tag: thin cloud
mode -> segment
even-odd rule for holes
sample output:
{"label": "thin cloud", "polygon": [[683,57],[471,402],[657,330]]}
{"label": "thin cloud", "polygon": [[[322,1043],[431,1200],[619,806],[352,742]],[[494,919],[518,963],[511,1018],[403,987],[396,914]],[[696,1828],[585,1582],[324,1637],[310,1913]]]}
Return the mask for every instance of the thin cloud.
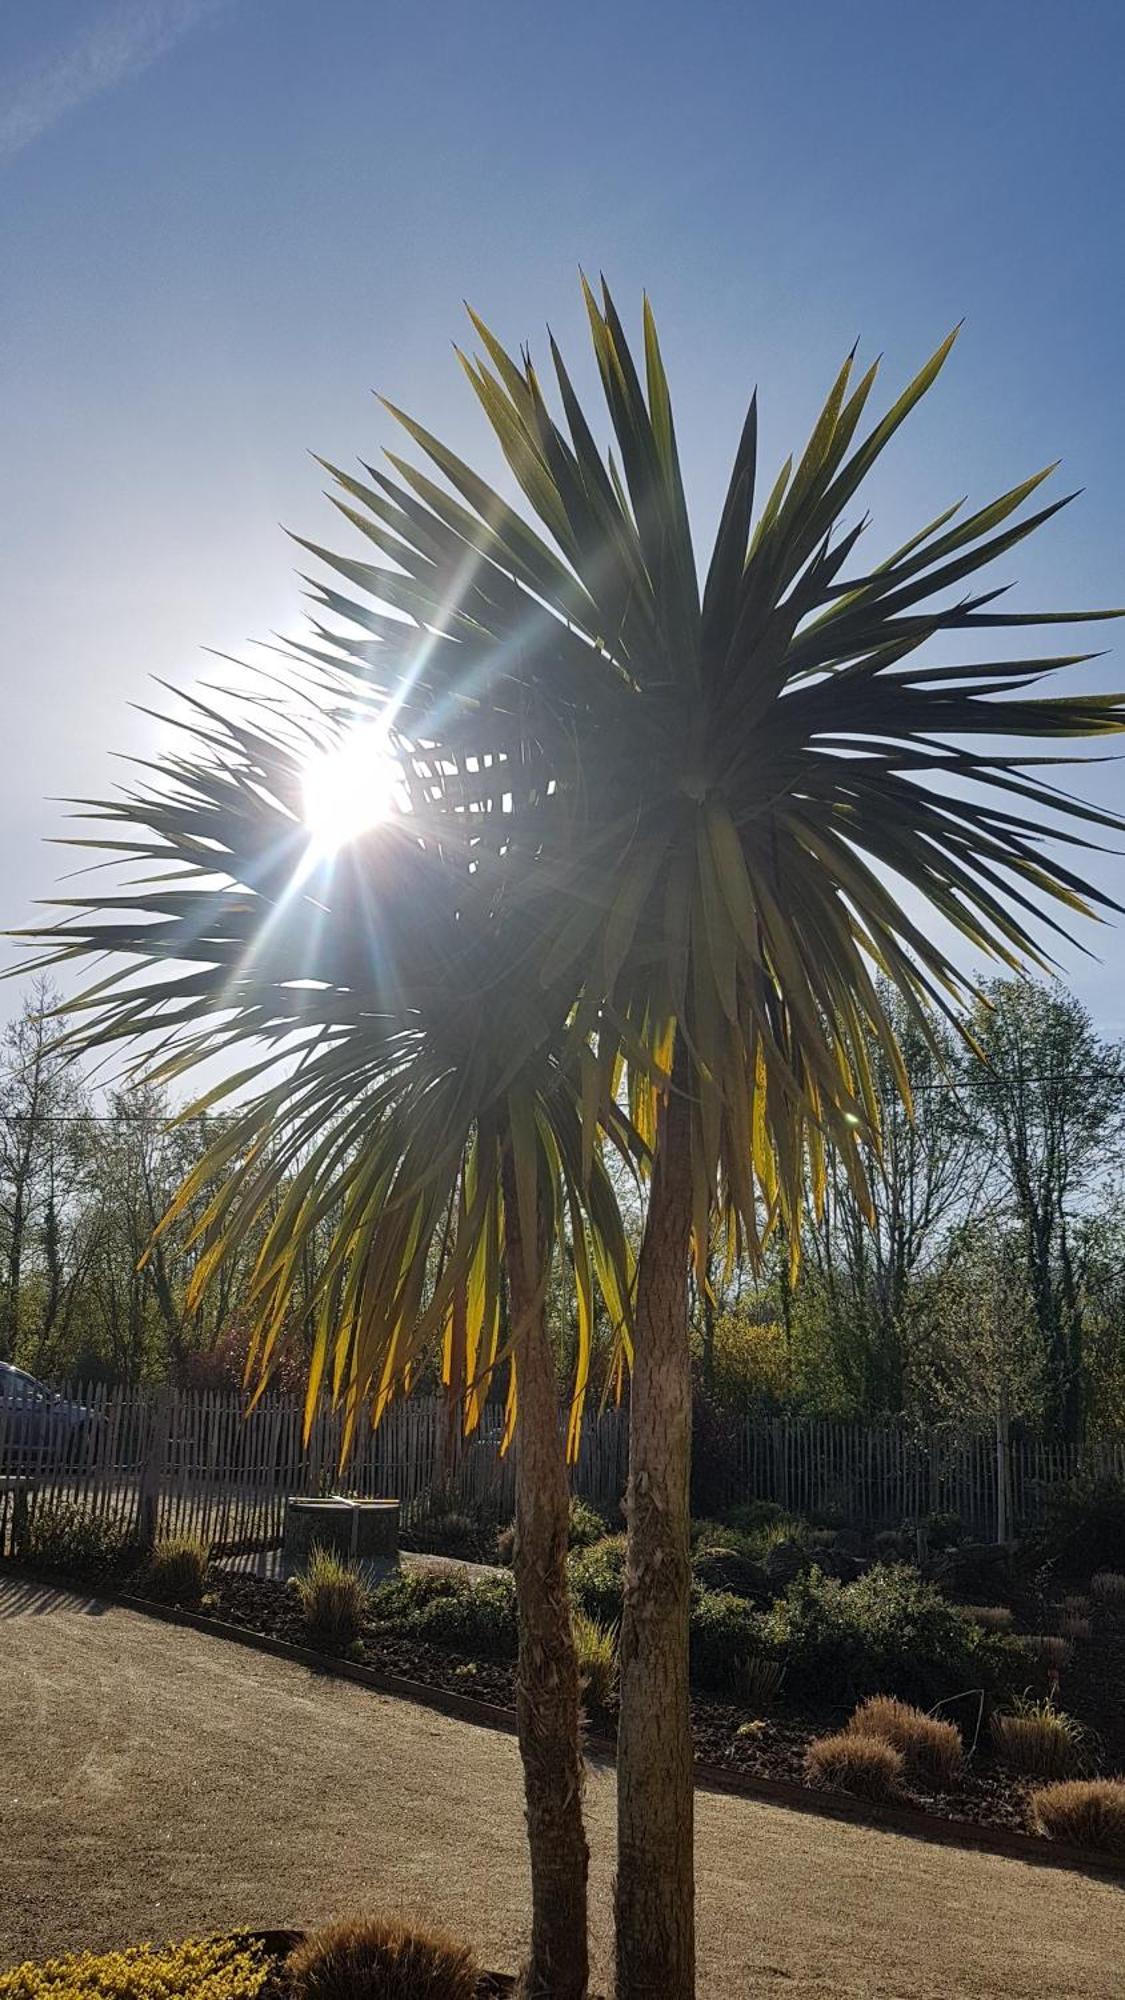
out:
{"label": "thin cloud", "polygon": [[121,0],[68,44],[0,90],[0,160],[13,157],[76,108],[153,64],[203,21],[229,4],[231,0]]}

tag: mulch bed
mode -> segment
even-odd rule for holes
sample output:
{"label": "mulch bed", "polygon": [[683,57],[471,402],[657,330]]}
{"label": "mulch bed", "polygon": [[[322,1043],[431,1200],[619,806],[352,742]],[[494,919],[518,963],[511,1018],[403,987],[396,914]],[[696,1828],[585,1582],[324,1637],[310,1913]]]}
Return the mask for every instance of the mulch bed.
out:
{"label": "mulch bed", "polygon": [[[702,1763],[755,1778],[804,1784],[804,1754],[812,1738],[844,1725],[848,1710],[804,1714],[779,1704],[760,1724],[747,1708],[696,1691],[691,1700],[696,1758]],[[378,1670],[452,1694],[466,1695],[511,1711],[515,1706],[515,1669],[511,1664],[469,1659],[452,1651],[368,1626],[364,1633],[364,1661]],[[1026,1784],[994,1765],[985,1748],[979,1748],[970,1771],[955,1792],[941,1793],[912,1788],[907,1801],[941,1817],[1015,1829],[1026,1829]],[[218,1601],[216,1615],[225,1621],[306,1648],[311,1642],[293,1592],[277,1581],[219,1572],[209,1584]],[[971,1742],[977,1718],[975,1706],[963,1719],[967,1741]],[[597,1717],[598,1733],[612,1734],[613,1719]],[[756,1723],[753,1734],[738,1734],[747,1721]]]}

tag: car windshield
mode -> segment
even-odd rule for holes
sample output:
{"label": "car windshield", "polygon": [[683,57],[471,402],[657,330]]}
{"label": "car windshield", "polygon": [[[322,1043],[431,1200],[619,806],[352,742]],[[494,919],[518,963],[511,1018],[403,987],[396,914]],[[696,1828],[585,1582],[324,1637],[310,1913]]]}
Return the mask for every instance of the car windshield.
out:
{"label": "car windshield", "polygon": [[50,1392],[30,1374],[6,1364],[0,1364],[0,1401],[15,1403],[49,1403],[51,1398]]}

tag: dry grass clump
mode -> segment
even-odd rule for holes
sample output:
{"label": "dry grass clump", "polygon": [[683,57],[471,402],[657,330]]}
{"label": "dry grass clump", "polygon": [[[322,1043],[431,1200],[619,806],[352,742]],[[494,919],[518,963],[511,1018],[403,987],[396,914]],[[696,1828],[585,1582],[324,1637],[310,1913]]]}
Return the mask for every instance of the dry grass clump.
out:
{"label": "dry grass clump", "polygon": [[1125,1573],[1109,1570],[1097,1571],[1091,1578],[1090,1591],[1105,1604],[1115,1604],[1125,1606]]}
{"label": "dry grass clump", "polygon": [[1084,1616],[1090,1613],[1092,1607],[1090,1597],[1083,1593],[1072,1593],[1063,1597],[1061,1601],[1061,1610],[1064,1614],[1076,1616]]}
{"label": "dry grass clump", "polygon": [[964,1748],[960,1731],[953,1723],[937,1719],[891,1696],[874,1696],[862,1703],[855,1711],[848,1724],[849,1733],[875,1738],[889,1744],[901,1754],[909,1771],[944,1788],[954,1786],[963,1771]]}
{"label": "dry grass clump", "polygon": [[618,1671],[617,1648],[617,1627],[594,1618],[579,1610],[573,1610],[571,1622],[583,1701],[589,1714],[595,1718],[604,1716],[616,1693]]}
{"label": "dry grass clump", "polygon": [[1046,1667],[1049,1673],[1058,1675],[1072,1658],[1072,1643],[1063,1634],[1037,1634],[1027,1636],[1021,1641],[1029,1653]]}
{"label": "dry grass clump", "polygon": [[1090,1617],[1076,1612],[1065,1612],[1060,1621],[1061,1632],[1071,1644],[1088,1640],[1092,1634],[1092,1623]]}
{"label": "dry grass clump", "polygon": [[1010,1607],[1002,1605],[985,1605],[961,1604],[955,1607],[963,1616],[990,1632],[1007,1632],[1013,1624],[1013,1613]]}
{"label": "dry grass clump", "polygon": [[203,1537],[189,1533],[161,1537],[156,1541],[145,1569],[144,1580],[145,1588],[154,1598],[168,1603],[192,1605],[199,1603],[203,1595],[210,1556],[210,1546]]}
{"label": "dry grass clump", "polygon": [[1050,1838],[1125,1856],[1125,1779],[1099,1779],[1066,1781],[1039,1788],[1030,1795],[1029,1812],[1033,1828]]}
{"label": "dry grass clump", "polygon": [[374,1918],[336,1922],[314,1933],[297,1946],[286,1961],[287,1990],[295,2000],[473,2000],[481,1973],[468,1948],[440,1931],[411,1929],[394,1921]]}
{"label": "dry grass clump", "polygon": [[311,1635],[323,1643],[347,1648],[358,1636],[370,1601],[369,1588],[362,1574],[356,1566],[317,1544],[310,1553],[305,1570],[294,1579],[306,1625]]}
{"label": "dry grass clump", "polygon": [[1021,1702],[1011,1711],[994,1713],[991,1726],[996,1755],[1014,1769],[1027,1774],[1048,1778],[1068,1776],[1080,1767],[1086,1754],[1086,1732],[1074,1718],[1055,1709],[1050,1702]]}
{"label": "dry grass clump", "polygon": [[809,1782],[821,1788],[846,1792],[869,1800],[884,1800],[895,1797],[902,1789],[906,1762],[899,1751],[878,1736],[846,1731],[816,1739],[808,1747],[805,1758],[805,1771]]}

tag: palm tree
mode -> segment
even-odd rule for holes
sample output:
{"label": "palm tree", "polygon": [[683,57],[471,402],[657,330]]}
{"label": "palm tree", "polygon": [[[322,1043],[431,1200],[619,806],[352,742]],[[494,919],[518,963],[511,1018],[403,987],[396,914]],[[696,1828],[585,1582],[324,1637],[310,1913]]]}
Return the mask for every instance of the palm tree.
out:
{"label": "palm tree", "polygon": [[[568,1229],[579,1316],[578,1374],[568,1444],[576,1445],[597,1283],[622,1335],[628,1310],[629,1254],[601,1152],[583,1158],[582,1099],[566,1055],[568,1001],[520,974],[535,939],[519,909],[507,910],[485,841],[457,826],[461,801],[437,800],[401,744],[400,780],[415,795],[330,858],[312,848],[301,815],[310,774],[341,783],[328,747],[342,718],[362,730],[363,706],[324,685],[303,712],[288,694],[235,721],[196,702],[177,751],[160,760],[154,780],[88,815],[113,827],[78,843],[140,863],[142,876],[94,899],[48,936],[51,963],[107,951],[125,964],[76,1003],[69,1041],[91,1048],[142,1039],[141,1072],[167,1081],[218,1055],[227,1073],[192,1109],[235,1095],[233,1114],[183,1185],[162,1229],[220,1180],[191,1235],[193,1302],[239,1250],[260,1242],[250,1282],[251,1367],[264,1387],[309,1241],[331,1233],[311,1303],[316,1322],[306,1401],[310,1423],[326,1380],[345,1410],[345,1454],[366,1408],[377,1418],[437,1341],[445,1381],[472,1430],[497,1367],[510,1358],[508,1417],[517,1444],[515,1569],[519,1618],[518,1729],[524,1768],[534,1898],[528,1995],[581,2000],[587,1989],[587,1845],[583,1830],[578,1677],[566,1585],[569,1488],[545,1298],[554,1245]],[[627,1121],[609,1096],[600,1127],[625,1150],[633,1145]],[[505,1280],[511,1326],[501,1333]]]}
{"label": "palm tree", "polygon": [[[396,455],[361,479],[336,471],[343,511],[379,553],[373,564],[314,548],[350,588],[313,586],[327,622],[294,655],[380,714],[406,769],[422,835],[433,802],[464,838],[524,945],[510,961],[528,1009],[556,995],[557,1066],[580,1127],[575,1201],[586,1206],[623,1062],[633,1136],[655,1152],[636,1290],[618,1783],[617,1974],[619,2000],[686,2000],[694,1983],[691,1752],[687,1693],[689,1377],[687,1302],[691,1244],[702,1283],[713,1211],[725,1218],[731,1251],[757,1257],[774,1227],[796,1247],[805,1193],[819,1207],[828,1144],[864,1202],[863,1152],[880,1138],[869,1048],[880,1047],[907,1099],[906,1075],[874,975],[886,976],[925,1035],[939,1013],[955,1020],[971,985],[930,920],[1009,968],[1048,963],[1036,940],[1058,903],[1089,915],[1099,901],[1059,850],[1089,845],[1082,823],[1121,826],[1049,784],[1030,760],[979,739],[1088,737],[1122,728],[1122,698],[1080,692],[1045,700],[1033,688],[1086,656],[962,661],[917,656],[927,641],[1112,614],[1018,613],[996,608],[999,590],[948,600],[963,581],[1043,524],[1065,501],[1022,515],[1044,472],[962,519],[953,506],[878,563],[859,562],[864,521],[840,525],[869,470],[944,365],[952,334],[873,429],[855,443],[877,370],[852,383],[854,354],[843,365],[802,457],[785,465],[755,519],[756,402],[749,406],[711,559],[700,585],[656,328],[645,304],[643,385],[611,298],[584,290],[616,451],[603,456],[554,341],[550,344],[563,421],[554,419],[528,355],[516,362],[474,317],[484,355],[463,365],[539,526],[534,527],[421,425],[395,412],[439,476]],[[235,964],[259,932],[234,944]]]}

